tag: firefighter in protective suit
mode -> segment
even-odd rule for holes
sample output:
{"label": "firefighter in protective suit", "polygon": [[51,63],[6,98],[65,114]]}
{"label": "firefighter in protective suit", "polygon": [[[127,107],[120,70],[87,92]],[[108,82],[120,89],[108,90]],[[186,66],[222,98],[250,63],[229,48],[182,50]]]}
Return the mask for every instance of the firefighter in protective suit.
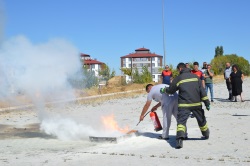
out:
{"label": "firefighter in protective suit", "polygon": [[173,79],[173,80],[169,87],[162,88],[160,91],[163,93],[172,94],[179,90],[178,97],[178,106],[177,123],[176,144],[176,148],[178,149],[183,147],[183,140],[185,137],[186,127],[186,123],[189,116],[191,112],[192,112],[197,120],[198,124],[200,128],[201,132],[205,139],[209,139],[209,130],[206,119],[204,111],[202,108],[202,101],[203,101],[208,111],[209,109],[210,111],[210,103],[205,91],[205,89],[203,88],[201,80],[194,74],[190,73],[190,71],[186,66],[184,63],[179,63],[177,67],[180,73],[177,77]]}

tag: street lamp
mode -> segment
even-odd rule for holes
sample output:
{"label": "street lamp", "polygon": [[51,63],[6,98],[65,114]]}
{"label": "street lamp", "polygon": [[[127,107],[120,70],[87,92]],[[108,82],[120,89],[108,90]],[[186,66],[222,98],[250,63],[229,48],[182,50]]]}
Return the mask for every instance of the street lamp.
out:
{"label": "street lamp", "polygon": [[165,65],[166,59],[166,55],[165,42],[165,32],[164,28],[165,30],[164,25],[164,0],[162,0],[162,24],[163,38],[163,43],[164,57],[164,67]]}

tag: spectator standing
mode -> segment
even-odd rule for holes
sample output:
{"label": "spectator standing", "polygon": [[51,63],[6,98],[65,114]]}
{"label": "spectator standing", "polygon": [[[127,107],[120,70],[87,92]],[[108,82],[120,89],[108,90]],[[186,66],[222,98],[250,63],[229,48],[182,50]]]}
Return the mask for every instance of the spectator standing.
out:
{"label": "spectator standing", "polygon": [[190,70],[190,73],[191,71],[189,63],[185,63],[186,68]]}
{"label": "spectator standing", "polygon": [[201,70],[204,74],[207,69],[207,62],[203,62],[203,66]]}
{"label": "spectator standing", "polygon": [[199,63],[198,62],[194,62],[193,65],[193,70],[191,70],[191,74],[192,73],[196,75],[201,79],[203,88],[205,88],[204,74],[203,73],[200,69],[199,71]]}
{"label": "spectator standing", "polygon": [[164,70],[163,70],[161,75],[162,77],[162,84],[165,84],[170,85],[172,78],[172,71],[170,69],[168,65],[166,65]]}
{"label": "spectator standing", "polygon": [[207,94],[208,92],[208,88],[210,92],[210,96],[211,102],[214,102],[213,89],[213,80],[214,72],[211,68],[211,65],[209,64],[207,64],[207,68],[204,72],[205,82],[205,89]]}
{"label": "spectator standing", "polygon": [[229,62],[227,62],[226,65],[226,67],[224,71],[224,78],[226,81],[226,85],[229,93],[229,97],[228,100],[233,100],[232,89],[232,85],[229,79],[230,77],[231,72],[232,74],[232,68]]}
{"label": "spectator standing", "polygon": [[237,96],[240,95],[241,101],[244,102],[244,101],[242,97],[242,85],[244,78],[244,74],[240,71],[238,66],[237,65],[233,65],[232,67],[233,71],[230,75],[230,78],[229,78],[231,82],[232,86],[232,94],[234,97],[234,102],[237,102]]}

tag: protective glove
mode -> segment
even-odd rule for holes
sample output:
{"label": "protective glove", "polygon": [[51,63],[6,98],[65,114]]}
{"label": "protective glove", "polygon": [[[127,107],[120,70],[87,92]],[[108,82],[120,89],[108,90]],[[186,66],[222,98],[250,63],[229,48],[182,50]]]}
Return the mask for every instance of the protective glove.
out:
{"label": "protective glove", "polygon": [[166,86],[165,88],[161,88],[160,91],[161,95],[162,94],[166,92]]}
{"label": "protective glove", "polygon": [[210,108],[210,105],[206,106],[206,108],[209,112]]}

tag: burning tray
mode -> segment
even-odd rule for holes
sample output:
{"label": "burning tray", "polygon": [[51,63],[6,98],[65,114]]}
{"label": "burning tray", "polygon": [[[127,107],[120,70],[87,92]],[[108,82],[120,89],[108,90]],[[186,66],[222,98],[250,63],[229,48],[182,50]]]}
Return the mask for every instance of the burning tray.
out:
{"label": "burning tray", "polygon": [[118,137],[101,137],[97,136],[99,137],[93,136],[89,136],[90,141],[93,142],[105,142],[116,143],[121,140],[132,137],[133,136],[138,136],[139,134],[137,130],[132,130],[123,135]]}

